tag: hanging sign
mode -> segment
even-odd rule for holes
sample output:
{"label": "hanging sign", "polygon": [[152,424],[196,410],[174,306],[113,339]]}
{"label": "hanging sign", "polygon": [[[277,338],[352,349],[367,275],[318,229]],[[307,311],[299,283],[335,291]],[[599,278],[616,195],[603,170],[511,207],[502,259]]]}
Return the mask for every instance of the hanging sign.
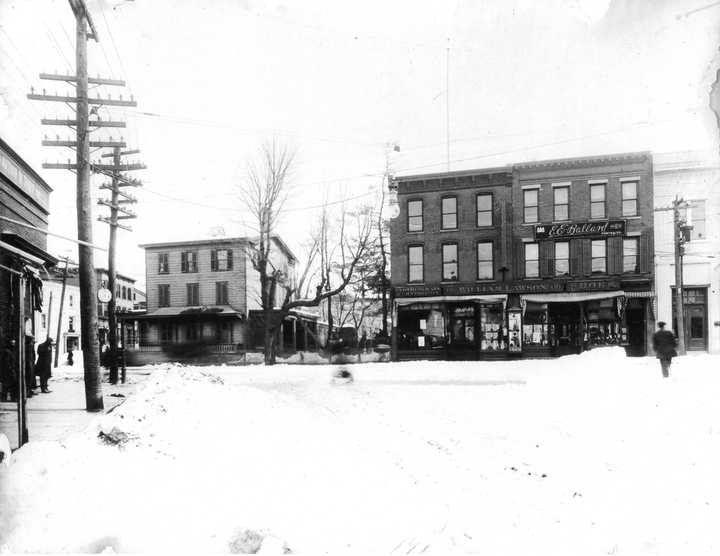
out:
{"label": "hanging sign", "polygon": [[625,220],[602,220],[604,221],[578,222],[555,224],[539,224],[534,227],[534,235],[536,240],[547,239],[566,239],[585,237],[600,237],[621,236],[625,234]]}

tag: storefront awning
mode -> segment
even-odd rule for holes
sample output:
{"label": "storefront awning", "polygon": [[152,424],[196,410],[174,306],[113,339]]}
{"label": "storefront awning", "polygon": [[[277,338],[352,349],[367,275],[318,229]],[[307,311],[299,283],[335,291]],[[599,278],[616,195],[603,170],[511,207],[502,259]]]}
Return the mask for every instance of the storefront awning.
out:
{"label": "storefront awning", "polygon": [[593,292],[564,292],[540,294],[527,294],[521,295],[521,299],[525,301],[539,303],[568,302],[578,302],[612,298],[625,296],[625,292],[620,289],[615,291]]}
{"label": "storefront awning", "polygon": [[414,297],[396,298],[395,301],[398,306],[404,306],[416,303],[431,303],[446,302],[469,301],[483,303],[502,303],[507,301],[507,294],[493,294],[491,295],[475,295],[453,296],[440,296]]}
{"label": "storefront awning", "polygon": [[655,291],[625,291],[625,298],[651,298],[655,297]]}

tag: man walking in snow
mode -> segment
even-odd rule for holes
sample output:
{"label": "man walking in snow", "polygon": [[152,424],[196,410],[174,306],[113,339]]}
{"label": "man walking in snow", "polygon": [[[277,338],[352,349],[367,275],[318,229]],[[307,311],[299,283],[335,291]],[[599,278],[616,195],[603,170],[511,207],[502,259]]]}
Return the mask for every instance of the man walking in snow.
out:
{"label": "man walking in snow", "polygon": [[660,361],[663,377],[669,377],[669,371],[671,363],[673,357],[677,355],[675,348],[677,344],[677,340],[672,332],[664,330],[665,322],[659,321],[658,324],[659,329],[653,336],[653,347],[656,353],[656,356]]}

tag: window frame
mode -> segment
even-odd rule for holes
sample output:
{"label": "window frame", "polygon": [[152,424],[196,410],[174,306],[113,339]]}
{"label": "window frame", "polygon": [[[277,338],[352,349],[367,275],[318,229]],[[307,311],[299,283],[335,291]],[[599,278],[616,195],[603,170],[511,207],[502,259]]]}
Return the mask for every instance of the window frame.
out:
{"label": "window frame", "polygon": [[[458,200],[456,195],[446,195],[441,197],[441,230],[457,230],[459,226],[458,211]],[[454,212],[445,212],[445,200],[454,200]],[[455,226],[445,226],[445,220],[446,216],[454,215],[455,219]]]}
{"label": "window frame", "polygon": [[[639,188],[640,182],[636,178],[631,180],[625,180],[620,182],[621,190],[621,215],[624,217],[631,217],[639,215]],[[626,197],[625,191],[625,187],[633,183],[635,187],[635,193],[634,197]],[[625,202],[634,201],[634,212],[631,214],[625,212]]]}
{"label": "window frame", "polygon": [[169,252],[158,253],[158,274],[170,274],[169,256]]}
{"label": "window frame", "polygon": [[200,286],[199,282],[192,283],[188,282],[186,285],[186,306],[200,306]]}
{"label": "window frame", "polygon": [[[553,245],[553,274],[555,277],[562,276],[570,276],[570,241],[556,241]],[[558,257],[558,245],[563,245],[567,246],[567,252],[566,257],[562,258]],[[558,272],[558,260],[562,260],[566,261],[567,266],[567,270],[564,272]]]}
{"label": "window frame", "polygon": [[[593,183],[589,184],[590,215],[590,219],[603,219],[607,218],[607,182],[600,183]],[[593,195],[592,197],[593,188],[602,188],[603,193],[602,200],[602,216],[593,216],[593,206],[598,205],[601,201],[593,201]]]}
{"label": "window frame", "polygon": [[[441,281],[446,282],[454,282],[459,281],[459,247],[458,242],[446,242],[441,244],[441,258],[442,270]],[[455,260],[446,261],[445,254],[445,247],[455,247]],[[446,266],[450,265],[454,264],[455,270],[455,278],[446,275]]]}
{"label": "window frame", "polygon": [[[540,278],[540,251],[538,242],[527,242],[523,244],[523,262],[524,278]],[[528,247],[533,246],[536,251],[536,258],[532,259],[528,259],[527,255]],[[528,273],[528,262],[532,262],[533,260],[536,264],[536,273],[532,275]]]}
{"label": "window frame", "polygon": [[[424,244],[410,244],[407,251],[408,255],[407,256],[407,275],[408,283],[424,283],[425,279],[424,268]],[[411,251],[416,248],[420,249],[421,259],[420,265],[411,263]],[[421,270],[421,278],[418,280],[413,280],[411,277],[411,270],[413,266],[419,266]]]}
{"label": "window frame", "polygon": [[163,307],[171,307],[170,298],[170,284],[158,284],[158,307],[162,308]]}
{"label": "window frame", "polygon": [[[535,188],[522,189],[523,199],[523,223],[528,224],[533,224],[539,222],[539,201],[540,187],[533,187]],[[527,205],[527,195],[531,193],[535,194],[535,205]],[[527,215],[528,209],[535,209],[535,216],[534,220],[528,220]]]}
{"label": "window frame", "polygon": [[[479,228],[492,227],[494,224],[494,216],[493,212],[494,202],[494,195],[491,191],[490,193],[478,193],[476,196],[476,226]],[[485,197],[489,198],[490,202],[489,209],[484,210],[480,210],[479,202],[481,197]],[[480,224],[480,214],[489,214],[489,224]]]}
{"label": "window frame", "polygon": [[[591,239],[591,248],[590,252],[591,258],[591,263],[590,268],[591,274],[607,274],[608,270],[608,244],[607,239]],[[596,245],[603,245],[603,256],[599,257],[595,256],[594,249]],[[601,259],[603,260],[603,269],[602,271],[594,269],[594,262]]]}
{"label": "window frame", "polygon": [[[486,241],[476,241],[476,280],[495,280],[494,254],[494,241]],[[480,259],[480,245],[489,245],[490,249],[490,259]],[[490,262],[490,276],[480,276],[480,266],[481,262],[485,263]]]}
{"label": "window frame", "polygon": [[[553,197],[553,222],[562,222],[570,220],[570,185],[558,185],[552,187]],[[556,197],[556,193],[559,191],[565,191],[566,195],[566,203],[558,203]],[[566,211],[566,218],[558,218],[557,212],[559,207],[565,207]]]}
{"label": "window frame", "polygon": [[[640,237],[624,237],[623,240],[622,265],[622,273],[638,273],[640,269]],[[631,255],[626,255],[626,244],[629,242],[633,242],[635,246],[634,263],[632,270],[628,270],[626,267],[626,261]]]}
{"label": "window frame", "polygon": [[[211,250],[211,272],[224,272],[233,270],[233,258],[232,249],[228,248],[219,248]],[[225,264],[225,268],[219,268],[222,260]],[[225,254],[224,261],[220,256],[220,252]]]}
{"label": "window frame", "polygon": [[[423,199],[413,198],[415,199],[408,199],[406,204],[407,214],[407,232],[414,233],[423,232],[424,228],[424,203]],[[410,209],[411,203],[419,203],[420,209],[419,215],[410,215]],[[420,224],[419,225],[419,229],[412,229],[412,224],[413,219],[419,219]]]}
{"label": "window frame", "polygon": [[[229,285],[228,281],[219,281],[215,283],[216,305],[229,305]],[[224,292],[222,297],[220,294],[222,289],[223,293]]]}
{"label": "window frame", "polygon": [[[187,251],[181,251],[181,273],[198,273],[198,250],[189,250]],[[190,264],[190,259],[187,255],[192,255],[192,268]]]}

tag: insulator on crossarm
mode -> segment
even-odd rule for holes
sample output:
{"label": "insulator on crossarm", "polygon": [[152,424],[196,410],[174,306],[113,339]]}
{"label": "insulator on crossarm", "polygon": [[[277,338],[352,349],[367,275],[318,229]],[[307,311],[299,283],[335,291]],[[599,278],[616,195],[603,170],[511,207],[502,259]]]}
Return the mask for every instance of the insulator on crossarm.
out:
{"label": "insulator on crossarm", "polygon": [[31,94],[34,94],[34,88],[35,87],[31,86]]}

